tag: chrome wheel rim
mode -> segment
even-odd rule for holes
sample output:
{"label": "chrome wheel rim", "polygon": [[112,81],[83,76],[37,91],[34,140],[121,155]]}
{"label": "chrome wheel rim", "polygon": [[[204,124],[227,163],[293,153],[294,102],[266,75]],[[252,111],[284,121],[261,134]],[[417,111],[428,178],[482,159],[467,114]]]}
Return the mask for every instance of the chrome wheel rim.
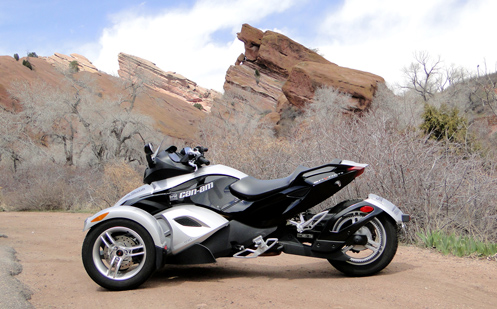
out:
{"label": "chrome wheel rim", "polygon": [[131,229],[126,227],[113,227],[106,230],[99,235],[94,244],[92,254],[93,260],[96,267],[101,274],[106,277],[113,280],[126,280],[133,277],[138,274],[145,264],[146,258],[146,248],[143,240],[138,233]]}
{"label": "chrome wheel rim", "polygon": [[[380,257],[385,249],[387,239],[386,232],[383,225],[377,217],[375,217],[353,234],[356,235],[365,235],[367,238],[367,243],[364,245],[349,245],[342,248],[343,253],[351,258],[346,262],[356,265],[363,265],[372,263]],[[333,231],[337,232],[353,224],[363,218],[366,214],[362,212],[353,212],[338,220],[333,227]]]}

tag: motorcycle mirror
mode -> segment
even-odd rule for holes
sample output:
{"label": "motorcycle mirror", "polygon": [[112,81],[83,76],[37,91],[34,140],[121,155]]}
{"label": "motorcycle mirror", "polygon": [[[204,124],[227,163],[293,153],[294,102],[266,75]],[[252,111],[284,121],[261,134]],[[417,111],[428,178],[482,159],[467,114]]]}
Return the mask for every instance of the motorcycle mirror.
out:
{"label": "motorcycle mirror", "polygon": [[162,140],[159,146],[156,150],[151,157],[153,161],[155,159],[161,148],[164,141],[165,140]]}
{"label": "motorcycle mirror", "polygon": [[154,151],[153,152],[153,147],[151,143],[147,143],[146,145],[145,143],[144,150],[145,154],[147,155],[151,155]]}
{"label": "motorcycle mirror", "polygon": [[197,150],[202,154],[208,151],[208,148],[206,147],[198,146],[194,148]]}

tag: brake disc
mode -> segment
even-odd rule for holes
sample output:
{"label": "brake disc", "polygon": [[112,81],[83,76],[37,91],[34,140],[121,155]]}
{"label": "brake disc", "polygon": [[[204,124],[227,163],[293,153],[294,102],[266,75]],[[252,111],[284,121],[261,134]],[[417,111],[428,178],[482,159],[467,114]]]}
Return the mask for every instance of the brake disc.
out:
{"label": "brake disc", "polygon": [[[115,244],[114,249],[110,250],[108,249],[110,248],[105,247],[103,251],[105,260],[106,260],[109,265],[111,264],[112,258],[116,251],[120,248],[128,248],[136,246],[137,244],[133,238],[124,235],[120,235],[115,237]],[[131,267],[134,263],[132,257],[126,256],[128,257],[123,258],[120,268],[120,270],[126,270]]]}

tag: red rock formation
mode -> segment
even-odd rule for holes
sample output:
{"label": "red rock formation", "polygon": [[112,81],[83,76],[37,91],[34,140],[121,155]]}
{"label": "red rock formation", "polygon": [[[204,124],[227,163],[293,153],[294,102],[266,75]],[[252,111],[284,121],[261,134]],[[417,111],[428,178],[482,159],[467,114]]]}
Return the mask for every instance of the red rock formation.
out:
{"label": "red rock formation", "polygon": [[247,24],[243,24],[241,33],[237,33],[237,38],[244,43],[245,47],[245,56],[247,60],[252,61],[258,60],[257,59],[259,48],[261,44],[262,38],[264,33],[262,31]]}
{"label": "red rock formation", "polygon": [[182,100],[186,103],[192,105],[200,103],[205,111],[210,111],[213,100],[221,94],[214,90],[201,87],[194,82],[175,72],[166,72],[157,67],[154,63],[144,59],[124,53],[120,53],[118,57],[119,65],[118,75],[122,78],[129,78],[133,79],[139,77],[147,86],[156,91],[165,93]]}
{"label": "red rock formation", "polygon": [[326,64],[329,64],[330,62],[315,52],[298,43],[279,33],[271,31],[266,31],[262,39],[262,42],[256,62],[260,65],[268,68],[269,70],[274,71],[283,76],[288,77],[290,72],[294,66],[303,61],[307,61]]}
{"label": "red rock formation", "polygon": [[289,77],[282,88],[283,92],[291,104],[298,107],[302,107],[313,99],[314,93],[318,88],[326,87],[330,86],[343,92],[350,94],[353,99],[349,108],[351,110],[357,110],[361,111],[369,107],[376,91],[378,83],[385,83],[382,77],[373,74],[361,71],[340,67],[332,63],[324,64],[315,62],[305,61],[298,64],[293,67]]}
{"label": "red rock formation", "polygon": [[382,77],[367,72],[341,67],[327,60],[315,52],[279,33],[271,31],[262,31],[245,23],[237,36],[245,45],[245,57],[239,56],[235,65],[228,69],[224,86],[226,92],[236,89],[243,92],[257,95],[259,103],[257,105],[265,108],[269,106],[281,114],[286,109],[294,107],[302,108],[313,100],[315,90],[321,87],[335,87],[346,93],[350,94],[352,98],[349,110],[360,111],[367,109],[370,105],[378,84],[385,82]]}
{"label": "red rock formation", "polygon": [[63,54],[57,53],[52,56],[46,57],[42,57],[49,63],[56,67],[64,69],[69,68],[69,64],[73,61],[77,61],[80,71],[85,71],[93,73],[97,73],[98,69],[85,57],[81,55],[73,53],[69,56]]}
{"label": "red rock formation", "polygon": [[[280,76],[267,74],[265,70],[256,66],[254,63],[247,61],[242,65],[230,66],[226,74],[226,80],[224,87],[225,92],[236,90],[244,91],[254,95],[259,99],[251,103],[260,111],[269,110],[273,110],[279,96],[282,94],[281,89],[286,80]],[[256,70],[259,70],[260,77],[256,78]]]}

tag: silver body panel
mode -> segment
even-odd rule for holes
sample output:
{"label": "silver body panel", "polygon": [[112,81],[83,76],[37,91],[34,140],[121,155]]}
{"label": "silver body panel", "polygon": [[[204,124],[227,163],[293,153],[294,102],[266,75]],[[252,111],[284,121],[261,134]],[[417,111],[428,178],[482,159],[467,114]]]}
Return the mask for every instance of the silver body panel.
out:
{"label": "silver body panel", "polygon": [[[161,216],[168,222],[171,228],[172,242],[170,245],[170,249],[174,255],[194,244],[202,242],[220,229],[228,225],[230,223],[225,218],[214,212],[205,208],[200,207],[193,205],[182,205],[170,208],[156,215],[156,217]],[[200,225],[198,226],[187,226],[183,225],[178,222],[180,218],[182,219],[187,218],[196,222]]]}
{"label": "silver body panel", "polygon": [[[156,247],[166,248],[174,254],[183,250],[196,243],[200,243],[219,230],[229,224],[228,220],[213,211],[193,205],[183,205],[170,208],[159,213],[154,216],[138,208],[124,205],[125,206],[115,206],[107,208],[86,219],[84,225],[84,231],[102,222],[114,219],[126,219],[134,221],[143,226],[149,233],[152,237]],[[199,226],[184,226],[175,219],[183,219],[187,218],[199,224]],[[109,213],[102,220],[95,222],[90,221],[105,213]],[[166,220],[161,223],[161,219]]]}

